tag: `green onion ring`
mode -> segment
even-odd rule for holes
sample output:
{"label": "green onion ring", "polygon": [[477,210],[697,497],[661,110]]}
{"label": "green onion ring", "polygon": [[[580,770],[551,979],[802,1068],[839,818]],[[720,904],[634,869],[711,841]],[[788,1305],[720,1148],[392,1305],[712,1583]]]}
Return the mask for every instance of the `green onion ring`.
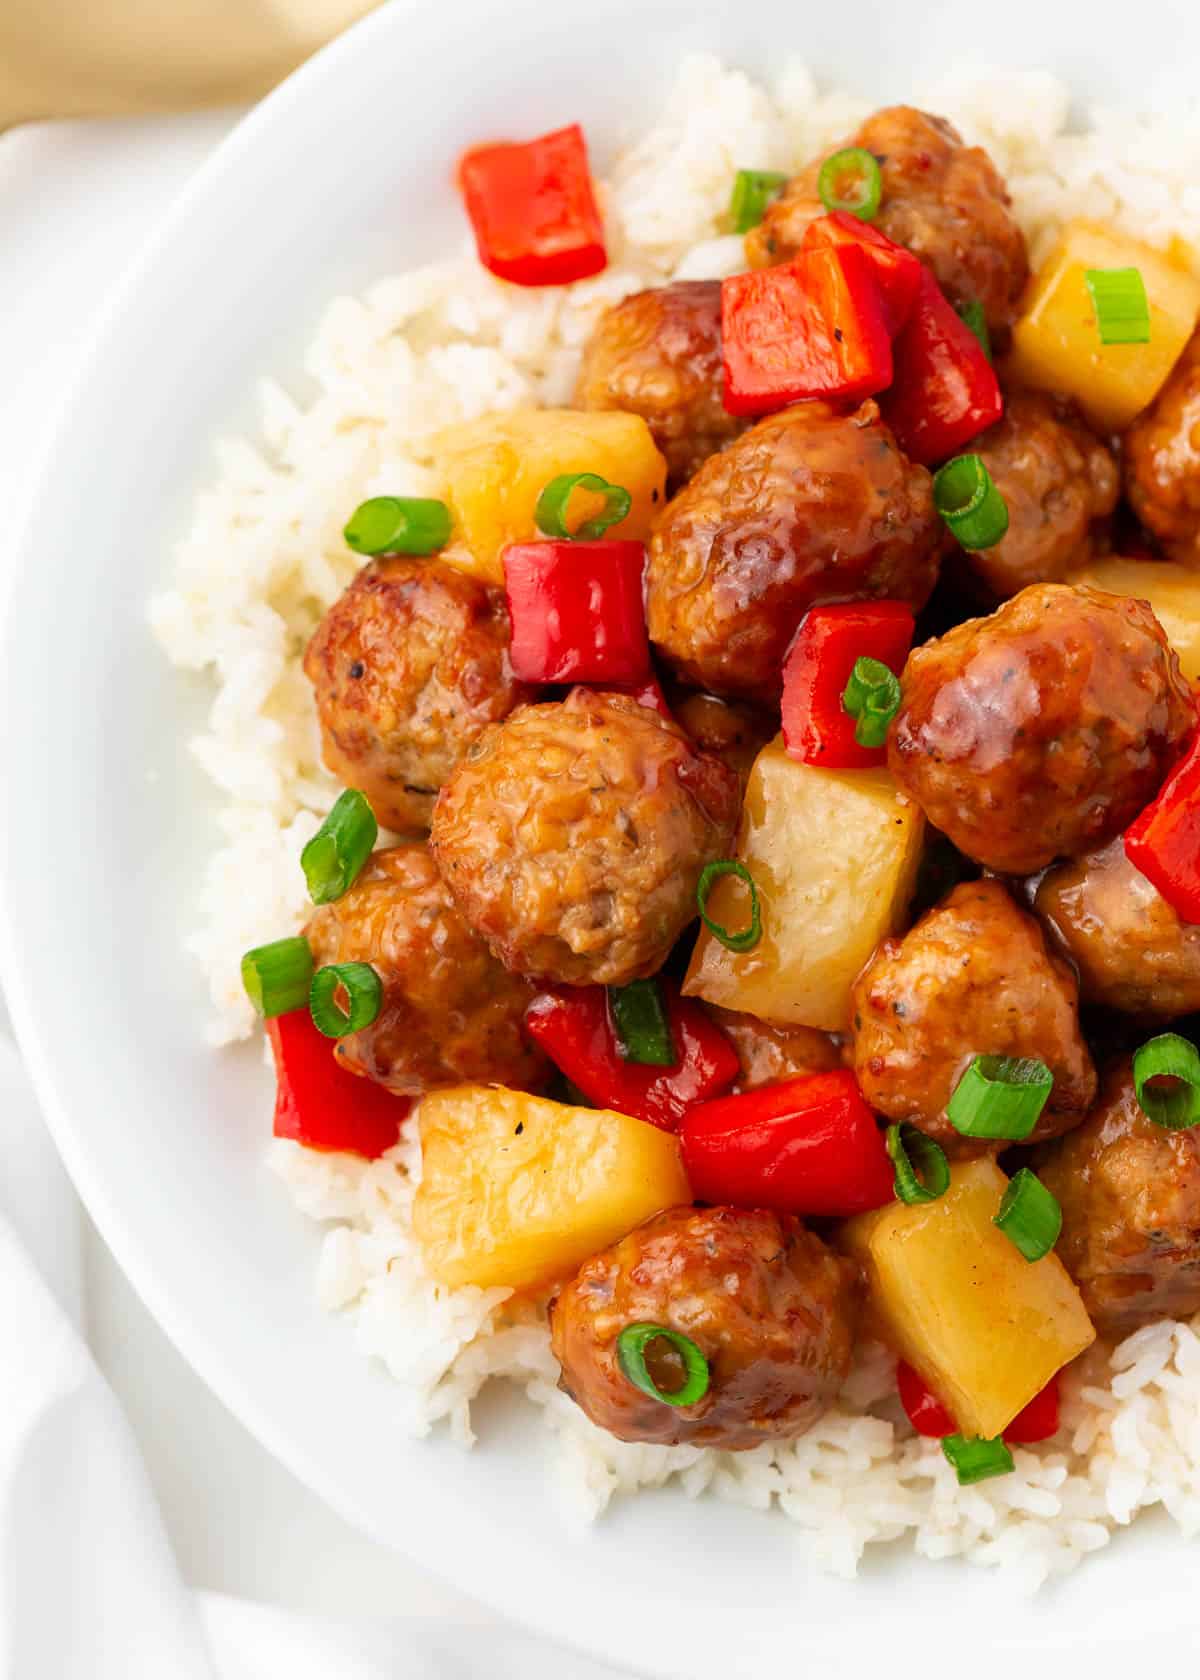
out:
{"label": "green onion ring", "polygon": [[1060,1205],[1054,1196],[1030,1169],[1021,1167],[1013,1177],[1003,1195],[998,1213],[994,1216],[993,1223],[1005,1234],[1027,1261],[1035,1262],[1043,1258],[1053,1250],[1061,1231],[1063,1215]]}
{"label": "green onion ring", "polygon": [[607,988],[608,1003],[623,1058],[631,1063],[667,1067],[675,1065],[678,1059],[659,982],[654,977]]}
{"label": "green onion ring", "polygon": [[908,1123],[896,1123],[888,1126],[885,1136],[886,1148],[894,1167],[894,1188],[897,1199],[908,1205],[917,1205],[936,1200],[946,1192],[950,1183],[950,1174],[946,1156],[940,1145],[917,1127]]}
{"label": "green onion ring", "polygon": [[307,1002],[314,965],[311,949],[305,936],[294,936],[249,950],[241,960],[241,976],[246,992],[257,1011],[265,1018],[269,1019],[301,1007]]}
{"label": "green onion ring", "polygon": [[[818,193],[826,210],[847,212],[865,221],[872,221],[879,211],[883,188],[881,168],[877,157],[865,148],[849,147],[835,153],[825,160],[818,175]],[[848,194],[843,189],[846,175],[857,179],[857,188]]]}
{"label": "green onion ring", "polygon": [[[631,494],[624,487],[610,483],[598,474],[585,472],[557,476],[544,487],[536,503],[535,518],[538,529],[549,537],[571,541],[591,541],[601,539],[609,529],[628,517],[632,504]],[[569,501],[576,488],[604,496],[606,505],[601,512],[572,531],[567,527],[566,516]]]}
{"label": "green onion ring", "polygon": [[901,704],[901,685],[895,673],[881,661],[864,655],[856,660],[842,697],[842,708],[856,719],[854,738],[859,745],[866,748],[879,748],[885,745],[889,726]]}
{"label": "green onion ring", "polygon": [[[339,1038],[368,1027],[378,1016],[382,1001],[382,983],[374,967],[361,961],[323,966],[313,976],[309,994],[309,1005],[314,1024],[326,1037]],[[342,1009],[335,996],[340,988],[344,989],[349,999],[349,1012]]]}
{"label": "green onion ring", "polygon": [[977,454],[965,454],[955,458],[938,470],[933,481],[935,508],[963,550],[975,551],[991,548],[1001,541],[1008,529],[1009,519],[1007,505],[993,482],[983,459]]}
{"label": "green onion ring", "polygon": [[[624,1327],[617,1339],[617,1356],[620,1369],[629,1382],[653,1400],[676,1407],[690,1406],[702,1399],[710,1387],[710,1371],[708,1362],[698,1346],[688,1337],[674,1330],[652,1323],[637,1323]],[[685,1370],[685,1381],[679,1389],[669,1392],[659,1389],[647,1367],[645,1354],[648,1344],[660,1338],[671,1344],[682,1358]]]}
{"label": "green onion ring", "polygon": [[739,169],[736,174],[730,200],[729,213],[734,233],[744,234],[761,223],[768,204],[776,197],[786,184],[787,176],[779,172]]}
{"label": "green onion ring", "polygon": [[[1200,1123],[1200,1054],[1190,1041],[1174,1033],[1165,1033],[1152,1038],[1135,1052],[1133,1059],[1133,1075],[1136,1100],[1151,1123],[1168,1130],[1186,1130]],[[1165,1090],[1152,1087],[1150,1081],[1167,1077],[1178,1082],[1174,1088]]]}
{"label": "green onion ring", "polygon": [[1103,270],[1090,269],[1085,271],[1085,282],[1095,310],[1099,337],[1102,345],[1147,344],[1151,337],[1151,319],[1144,279],[1139,269],[1131,267]]}
{"label": "green onion ring", "polygon": [[1002,1439],[970,1438],[955,1434],[942,1439],[942,1449],[945,1457],[955,1470],[960,1486],[967,1486],[1014,1470],[1014,1463],[1010,1449]]}
{"label": "green onion ring", "polygon": [[369,499],[359,505],[344,528],[344,539],[351,549],[363,555],[398,554],[426,556],[436,553],[449,541],[452,525],[450,510],[443,501],[429,498],[406,498],[382,496]]}
{"label": "green onion ring", "polygon": [[307,843],[301,852],[301,863],[312,902],[320,906],[337,900],[352,886],[373,848],[378,834],[378,825],[369,803],[359,790],[347,789],[341,794],[315,835]]}
{"label": "green onion ring", "polygon": [[1031,1134],[1052,1090],[1053,1078],[1049,1068],[1038,1059],[980,1055],[975,1057],[958,1083],[947,1105],[947,1117],[961,1135],[977,1138],[1021,1141]]}
{"label": "green onion ring", "polygon": [[[723,859],[709,863],[701,873],[697,888],[697,905],[702,920],[711,933],[728,949],[735,952],[745,952],[756,946],[762,935],[761,909],[757,887],[748,869],[739,860]],[[749,926],[739,931],[732,932],[710,919],[706,909],[708,898],[713,884],[719,877],[733,875],[748,887],[751,897],[751,917]]]}

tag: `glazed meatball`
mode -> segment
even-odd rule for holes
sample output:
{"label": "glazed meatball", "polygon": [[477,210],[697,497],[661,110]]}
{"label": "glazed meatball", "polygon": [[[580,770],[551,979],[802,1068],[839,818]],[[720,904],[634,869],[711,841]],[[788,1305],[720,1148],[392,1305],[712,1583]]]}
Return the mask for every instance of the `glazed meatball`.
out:
{"label": "glazed meatball", "polygon": [[707,1012],[730,1040],[738,1056],[741,1070],[734,1090],[748,1091],[786,1080],[833,1070],[843,1066],[842,1051],[837,1041],[827,1033],[810,1027],[773,1025],[753,1015],[727,1010],[715,1005],[706,1005]]}
{"label": "glazed meatball", "polygon": [[[618,1243],[591,1258],[550,1303],[552,1347],[562,1369],[561,1386],[597,1424],[621,1440],[748,1450],[769,1440],[794,1438],[813,1426],[836,1396],[849,1373],[858,1318],[860,1288],[857,1270],[790,1216],[720,1207],[703,1210],[681,1207],[659,1214]],[[657,1324],[691,1338],[709,1363],[710,1387],[695,1405],[677,1407],[651,1398],[627,1380],[618,1363],[617,1340],[625,1326],[647,1323]],[[649,1372],[663,1393],[683,1386],[683,1362],[670,1344],[659,1340],[646,1348]]]}
{"label": "glazed meatball", "polygon": [[308,646],[303,667],[315,690],[326,765],[338,779],[364,793],[381,825],[403,832],[428,827],[435,795],[478,732],[530,697],[532,690],[514,679],[509,661],[509,626],[503,595],[466,574],[436,560],[392,557],[365,566],[323,619]]}
{"label": "glazed meatball", "polygon": [[1036,893],[1035,908],[1053,930],[1077,968],[1084,1001],[1129,1013],[1164,1019],[1200,1010],[1200,926],[1184,923],[1151,882],[1128,859],[1119,836],[1102,849],[1050,870],[1043,878]]}
{"label": "glazed meatball", "polygon": [[728,853],[739,802],[736,776],[720,761],[695,749],[678,727],[631,699],[577,689],[564,701],[526,707],[481,734],[443,789],[435,807],[431,840],[438,865],[464,918],[511,970],[568,984],[618,984],[655,973],[696,911],[696,883],[705,864]]}
{"label": "glazed meatball", "polygon": [[382,1006],[374,1023],[337,1041],[335,1053],[345,1067],[403,1095],[462,1082],[538,1090],[550,1069],[540,1050],[523,1036],[523,1017],[534,990],[525,980],[506,971],[456,912],[425,843],[412,842],[375,853],[343,897],[317,909],[306,930],[317,965],[363,961],[373,965],[383,984]]}
{"label": "glazed meatball", "polygon": [[[875,112],[845,144],[872,151],[881,165],[883,193],[875,227],[922,258],[954,303],[981,302],[992,329],[1010,324],[1029,271],[1024,237],[1012,214],[1006,184],[983,149],[965,146],[950,122],[907,106],[896,106]],[[838,145],[793,178],[746,239],[747,260],[756,268],[787,260],[799,250],[808,223],[825,213],[817,185],[821,165]]]}
{"label": "glazed meatball", "polygon": [[689,479],[702,462],[745,429],[746,422],[729,414],[724,407],[721,341],[721,282],[704,280],[677,282],[631,295],[605,313],[586,344],[575,396],[577,406],[586,410],[619,410],[643,416],[668,465],[668,481],[673,488]]}
{"label": "glazed meatball", "polygon": [[768,416],[706,464],[656,521],[648,552],[647,605],[650,635],[683,684],[776,706],[782,689],[782,659],[807,608],[821,600],[888,597],[923,606],[935,583],[942,527],[933,507],[930,475],[906,459],[872,401],[847,416],[820,402],[807,402]]}
{"label": "glazed meatball", "polygon": [[966,622],[912,652],[902,675],[902,703],[889,733],[888,764],[896,781],[962,852],[994,871],[1030,875],[1060,857],[1077,856],[1117,834],[1153,798],[1195,718],[1191,698],[1165,634],[1146,603],[1089,588],[1047,584],[1024,589],[989,617]]}
{"label": "glazed meatball", "polygon": [[1080,1289],[1089,1314],[1102,1335],[1123,1336],[1156,1318],[1189,1316],[1200,1309],[1200,1129],[1171,1131],[1151,1123],[1136,1101],[1130,1065],[1125,1060],[1105,1078],[1098,1104],[1081,1127],[1040,1153],[1038,1174],[1060,1203],[1064,1219],[1057,1252]]}
{"label": "glazed meatball", "polygon": [[1085,563],[1093,549],[1093,522],[1113,513],[1119,493],[1118,468],[1112,452],[1092,434],[1070,406],[1042,393],[1017,391],[1007,397],[1004,418],[970,445],[982,458],[1009,511],[1007,535],[993,548],[966,554],[966,563],[994,598],[1004,599],[1035,583],[1061,580],[1069,571]]}
{"label": "glazed meatball", "polygon": [[752,766],[760,751],[777,732],[777,720],[770,714],[744,703],[726,701],[712,695],[695,693],[676,701],[673,707],[674,716],[699,750],[715,755],[728,765],[738,777],[743,795]]}
{"label": "glazed meatball", "polygon": [[891,1120],[912,1122],[946,1146],[967,1143],[946,1118],[946,1104],[975,1055],[992,1054],[1042,1060],[1053,1072],[1054,1087],[1033,1134],[1035,1141],[1052,1137],[1079,1123],[1095,1097],[1096,1075],[1079,1026],[1077,984],[1067,964],[1049,952],[1037,920],[1016,905],[1000,882],[987,880],[959,885],[902,938],[886,940],[856,982],[853,993],[854,1065],[867,1104]]}
{"label": "glazed meatball", "polygon": [[1194,565],[1200,564],[1200,329],[1196,330],[1154,402],[1135,419],[1123,438],[1124,485],[1129,502],[1141,523],[1158,538],[1175,559]]}

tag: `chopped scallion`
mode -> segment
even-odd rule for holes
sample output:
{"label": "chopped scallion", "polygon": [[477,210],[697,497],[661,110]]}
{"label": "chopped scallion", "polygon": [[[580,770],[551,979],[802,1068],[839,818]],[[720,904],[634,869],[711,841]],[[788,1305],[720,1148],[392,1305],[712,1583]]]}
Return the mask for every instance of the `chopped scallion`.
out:
{"label": "chopped scallion", "polygon": [[1036,1059],[981,1055],[975,1057],[955,1088],[946,1109],[947,1116],[958,1132],[969,1137],[1021,1141],[1031,1134],[1051,1092],[1053,1078],[1048,1066]]}
{"label": "chopped scallion", "polygon": [[959,306],[957,312],[979,342],[989,363],[992,361],[990,334],[983,305],[978,299],[973,299]]}
{"label": "chopped scallion", "polygon": [[1008,530],[1009,520],[1007,505],[994,483],[982,458],[977,454],[965,454],[952,459],[935,474],[933,483],[935,507],[961,547],[969,551],[988,549],[1000,542]]}
{"label": "chopped scallion", "polygon": [[1115,269],[1090,269],[1085,271],[1085,281],[1095,309],[1100,343],[1107,345],[1149,343],[1151,335],[1150,311],[1144,282],[1140,269],[1134,267]]}
{"label": "chopped scallion", "polygon": [[942,1439],[942,1448],[944,1455],[955,1471],[960,1485],[967,1486],[1015,1470],[1011,1451],[1002,1439],[968,1438],[955,1433]]}
{"label": "chopped scallion", "polygon": [[368,500],[359,505],[344,528],[344,538],[350,549],[365,555],[400,554],[428,556],[438,552],[449,541],[452,524],[449,507],[438,499],[380,496]]}
{"label": "chopped scallion", "polygon": [[658,980],[650,978],[608,988],[608,1002],[623,1057],[630,1062],[646,1065],[673,1066],[677,1060],[669,1021]]}
{"label": "chopped scallion", "polygon": [[[625,1327],[617,1338],[617,1355],[620,1368],[628,1381],[653,1400],[676,1407],[694,1405],[707,1393],[710,1383],[709,1363],[699,1348],[689,1337],[666,1327],[647,1323],[637,1323]],[[647,1350],[660,1341],[668,1345],[682,1367],[682,1381],[676,1386],[668,1389],[661,1387],[647,1367]]]}
{"label": "chopped scallion", "polygon": [[778,172],[741,169],[736,174],[730,200],[729,213],[734,231],[742,235],[761,223],[768,204],[776,197],[786,184],[787,176]]}
{"label": "chopped scallion", "polygon": [[[539,530],[549,537],[572,541],[592,541],[601,539],[609,529],[627,517],[632,505],[631,494],[624,487],[610,483],[597,473],[584,472],[557,476],[544,487],[536,503],[535,518]],[[605,505],[600,512],[573,529],[568,527],[567,515],[569,500],[577,489],[603,497]]]}
{"label": "chopped scallion", "polygon": [[246,951],[242,959],[241,972],[244,987],[251,1001],[262,1016],[269,1019],[301,1007],[307,1002],[314,964],[311,949],[306,938],[297,935]]}
{"label": "chopped scallion", "polygon": [[341,794],[319,829],[302,850],[301,863],[313,904],[322,905],[339,899],[353,884],[374,846],[379,827],[368,802],[361,792],[348,788]]}
{"label": "chopped scallion", "polygon": [[886,742],[888,728],[901,704],[901,685],[894,672],[879,660],[864,656],[856,660],[842,697],[842,704],[845,711],[856,719],[855,740],[861,747],[881,748]]}
{"label": "chopped scallion", "polygon": [[865,221],[872,221],[879,211],[883,187],[881,167],[876,156],[865,148],[849,147],[835,153],[825,160],[818,175],[818,193],[826,210],[847,212]]}
{"label": "chopped scallion", "polygon": [[[744,952],[753,948],[760,940],[762,933],[761,911],[757,888],[749,870],[738,860],[724,859],[709,863],[702,872],[697,887],[697,904],[702,921],[712,934],[728,949],[735,952]],[[748,887],[750,895],[750,921],[747,927],[733,932],[710,919],[706,910],[709,895],[715,880],[727,875],[733,875]]]}
{"label": "chopped scallion", "polygon": [[[309,993],[309,1005],[314,1024],[326,1037],[339,1038],[370,1026],[378,1016],[382,1001],[382,983],[374,968],[368,963],[352,962],[323,966],[313,976]],[[348,1009],[343,1008],[337,996],[343,990],[348,1002]]]}
{"label": "chopped scallion", "polygon": [[[1174,1033],[1165,1033],[1152,1038],[1135,1052],[1133,1059],[1133,1074],[1136,1099],[1145,1114],[1154,1124],[1169,1130],[1185,1130],[1200,1123],[1200,1054],[1190,1041]],[[1156,1083],[1169,1080],[1167,1085]]]}
{"label": "chopped scallion", "polygon": [[999,1210],[993,1221],[1028,1261],[1034,1262],[1043,1258],[1054,1248],[1062,1227],[1062,1210],[1056,1198],[1029,1168],[1021,1168],[1014,1175],[1003,1195]]}
{"label": "chopped scallion", "polygon": [[950,1174],[945,1153],[936,1141],[910,1123],[899,1123],[888,1126],[886,1133],[886,1146],[894,1168],[894,1187],[897,1198],[906,1205],[917,1205],[937,1199],[949,1188]]}

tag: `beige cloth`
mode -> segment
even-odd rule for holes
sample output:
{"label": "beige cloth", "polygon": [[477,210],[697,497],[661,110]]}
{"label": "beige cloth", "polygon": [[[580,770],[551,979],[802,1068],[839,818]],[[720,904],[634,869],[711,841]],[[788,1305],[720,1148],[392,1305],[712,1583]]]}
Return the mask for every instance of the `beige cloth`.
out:
{"label": "beige cloth", "polygon": [[245,102],[262,94],[326,41],[378,4],[380,0],[0,0],[0,130],[19,122],[54,117],[123,114]]}

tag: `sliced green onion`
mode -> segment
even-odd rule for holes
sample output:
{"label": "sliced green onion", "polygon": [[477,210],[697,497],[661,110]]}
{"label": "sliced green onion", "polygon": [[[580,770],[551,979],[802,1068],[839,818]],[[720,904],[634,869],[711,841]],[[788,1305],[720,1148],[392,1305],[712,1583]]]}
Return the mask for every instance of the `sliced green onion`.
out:
{"label": "sliced green onion", "polygon": [[736,174],[730,200],[729,213],[734,231],[740,234],[748,231],[761,223],[768,204],[776,197],[786,184],[788,176],[777,172],[741,169]]}
{"label": "sliced green onion", "polygon": [[973,299],[959,306],[957,312],[979,342],[989,363],[992,361],[990,334],[984,309],[982,304],[978,299]]}
{"label": "sliced green onion", "polygon": [[960,1080],[947,1106],[947,1117],[960,1134],[970,1137],[1019,1141],[1028,1137],[1033,1130],[1052,1089],[1053,1078],[1048,1066],[1036,1059],[977,1055]]}
{"label": "sliced green onion", "polygon": [[344,529],[344,537],[348,546],[356,552],[367,555],[393,554],[431,555],[443,548],[449,540],[452,526],[450,510],[443,501],[435,499],[382,496],[369,499],[358,506]]}
{"label": "sliced green onion", "polygon": [[999,1210],[993,1221],[1028,1261],[1033,1262],[1042,1259],[1054,1248],[1062,1227],[1062,1210],[1056,1198],[1030,1169],[1021,1167],[1013,1177],[1003,1195]]}
{"label": "sliced green onion", "polygon": [[906,1123],[889,1125],[886,1132],[886,1147],[894,1167],[894,1187],[897,1198],[906,1205],[917,1205],[937,1199],[949,1188],[950,1174],[945,1153],[937,1142],[914,1126]]}
{"label": "sliced green onion", "polygon": [[634,1063],[661,1066],[673,1066],[677,1059],[670,1026],[658,980],[651,978],[631,982],[623,986],[608,988],[608,1001],[624,1059]]}
{"label": "sliced green onion", "polygon": [[[758,943],[762,934],[761,910],[757,888],[749,870],[739,860],[725,859],[709,863],[702,872],[697,887],[697,904],[702,921],[712,934],[727,948],[736,952],[747,952]],[[746,928],[732,932],[710,919],[706,910],[709,895],[715,880],[726,875],[734,875],[748,887],[751,899],[751,912],[750,923]]]}
{"label": "sliced green onion", "polygon": [[341,794],[319,829],[302,850],[300,861],[313,904],[321,905],[337,900],[352,886],[374,846],[378,832],[378,825],[369,803],[360,791],[348,789]]}
{"label": "sliced green onion", "polygon": [[307,1002],[314,965],[309,941],[302,936],[294,936],[249,950],[242,958],[241,975],[246,992],[259,1014],[268,1019],[301,1007]]}
{"label": "sliced green onion", "polygon": [[933,482],[935,507],[962,548],[973,551],[991,548],[1004,537],[1009,525],[1009,515],[1006,503],[994,484],[982,458],[976,454],[964,454],[953,459],[935,474]]}
{"label": "sliced green onion", "polygon": [[969,1438],[956,1434],[943,1438],[942,1449],[945,1457],[955,1470],[959,1485],[966,1486],[1014,1471],[1014,1461],[1010,1450],[1003,1439]]}
{"label": "sliced green onion", "polygon": [[[617,1339],[618,1363],[627,1380],[652,1399],[676,1407],[692,1405],[704,1397],[710,1385],[709,1365],[699,1348],[690,1338],[669,1328],[649,1323],[636,1323],[623,1328]],[[648,1369],[646,1355],[648,1346],[659,1340],[669,1343],[682,1362],[684,1379],[680,1386],[668,1391],[658,1385]]]}
{"label": "sliced green onion", "polygon": [[[1169,1130],[1184,1130],[1200,1123],[1200,1054],[1190,1041],[1174,1033],[1164,1033],[1150,1040],[1136,1051],[1133,1058],[1133,1076],[1137,1103],[1154,1124]],[[1165,1088],[1151,1082],[1170,1079],[1171,1085]]]}
{"label": "sliced green onion", "polygon": [[[378,1016],[382,1001],[382,982],[371,965],[363,961],[323,966],[313,975],[308,999],[313,1022],[326,1037],[340,1038],[349,1033],[359,1031],[372,1024]],[[344,990],[349,1004],[348,1010],[343,1009],[337,994]]]}
{"label": "sliced green onion", "polygon": [[842,704],[845,711],[856,719],[855,740],[861,747],[881,748],[886,742],[888,728],[901,703],[901,685],[894,672],[879,660],[864,656],[856,660],[842,697]]}
{"label": "sliced green onion", "polygon": [[[631,494],[624,487],[610,483],[598,474],[586,472],[558,475],[546,485],[536,502],[535,519],[539,530],[551,537],[575,541],[589,541],[601,539],[611,527],[626,518],[632,506]],[[569,501],[577,488],[605,497],[605,506],[601,512],[572,530],[567,527],[566,517]]]}
{"label": "sliced green onion", "polygon": [[1117,269],[1090,269],[1085,272],[1085,280],[1095,310],[1101,344],[1141,344],[1150,342],[1151,326],[1149,307],[1144,281],[1139,268],[1130,267]]}
{"label": "sliced green onion", "polygon": [[880,208],[883,186],[879,161],[873,153],[861,147],[850,147],[836,152],[823,163],[818,176],[818,193],[826,210],[848,212],[865,221],[872,221]]}

